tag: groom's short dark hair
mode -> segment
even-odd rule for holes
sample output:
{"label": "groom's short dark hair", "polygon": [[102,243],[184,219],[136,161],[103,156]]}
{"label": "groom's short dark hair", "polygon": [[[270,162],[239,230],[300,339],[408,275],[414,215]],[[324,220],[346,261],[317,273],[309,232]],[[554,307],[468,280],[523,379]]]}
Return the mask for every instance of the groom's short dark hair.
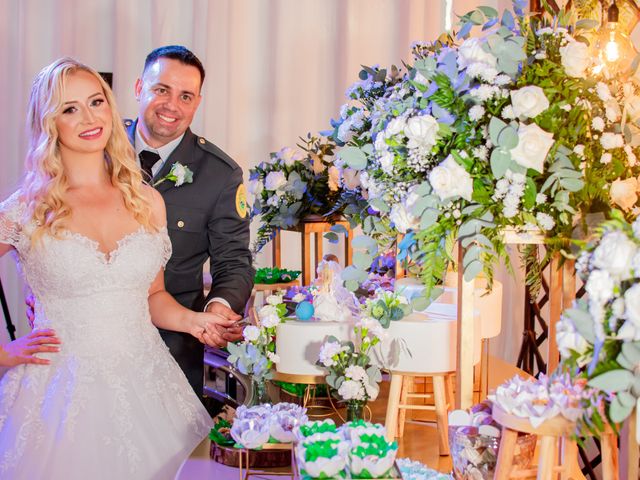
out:
{"label": "groom's short dark hair", "polygon": [[148,67],[154,63],[160,58],[167,58],[177,60],[183,64],[193,66],[199,70],[201,78],[201,87],[205,77],[205,70],[201,62],[196,55],[184,46],[176,45],[170,45],[157,48],[150,52],[146,58],[143,73],[147,70]]}

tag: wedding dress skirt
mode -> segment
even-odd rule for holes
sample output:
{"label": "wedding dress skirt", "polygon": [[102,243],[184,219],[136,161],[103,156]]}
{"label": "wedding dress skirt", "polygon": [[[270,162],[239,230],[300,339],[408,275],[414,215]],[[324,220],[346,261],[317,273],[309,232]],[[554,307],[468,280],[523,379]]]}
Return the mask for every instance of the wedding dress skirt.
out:
{"label": "wedding dress skirt", "polygon": [[39,355],[51,360],[51,365],[22,365],[9,370],[0,383],[0,478],[33,480],[82,479],[173,479],[181,463],[208,433],[212,422],[150,320],[147,297],[148,287],[170,256],[171,246],[166,231],[148,232],[142,228],[122,239],[115,250],[107,254],[101,252],[97,243],[81,235],[67,232],[56,238],[46,234],[38,245],[30,245],[32,227],[20,225],[24,207],[15,195],[0,205],[0,242],[12,244],[16,250],[19,264],[36,297],[35,328],[54,328],[61,341],[61,352]]}

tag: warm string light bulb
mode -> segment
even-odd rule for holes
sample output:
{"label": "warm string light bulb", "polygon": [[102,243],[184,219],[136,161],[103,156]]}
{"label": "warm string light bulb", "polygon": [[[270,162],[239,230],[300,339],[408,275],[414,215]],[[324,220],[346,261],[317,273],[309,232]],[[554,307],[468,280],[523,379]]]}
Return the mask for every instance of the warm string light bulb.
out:
{"label": "warm string light bulb", "polygon": [[615,36],[615,32],[610,32],[609,41],[607,42],[604,50],[606,58],[608,62],[617,62],[620,58],[620,49],[616,41]]}
{"label": "warm string light bulb", "polygon": [[636,54],[634,47],[628,36],[623,32],[619,21],[619,10],[615,0],[614,0],[606,11],[606,21],[602,26],[595,44],[595,49],[594,53],[600,60],[600,64],[594,68],[594,73],[599,75],[602,71],[606,75],[614,75],[624,72],[628,70]]}

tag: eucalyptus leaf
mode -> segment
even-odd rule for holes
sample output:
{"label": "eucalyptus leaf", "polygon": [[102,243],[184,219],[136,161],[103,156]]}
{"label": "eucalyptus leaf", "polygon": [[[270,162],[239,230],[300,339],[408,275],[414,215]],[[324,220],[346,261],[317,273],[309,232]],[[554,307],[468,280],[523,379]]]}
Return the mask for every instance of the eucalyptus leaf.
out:
{"label": "eucalyptus leaf", "polygon": [[347,146],[339,150],[337,154],[338,157],[345,161],[348,166],[356,170],[362,170],[366,168],[367,164],[367,156],[360,148],[351,146]]}
{"label": "eucalyptus leaf", "polygon": [[429,299],[423,296],[419,296],[412,300],[411,303],[413,310],[418,311],[422,311],[426,309],[430,304],[431,303]]}
{"label": "eucalyptus leaf", "polygon": [[579,308],[569,308],[564,311],[563,315],[566,315],[573,323],[579,334],[587,340],[591,344],[595,343],[596,339],[593,323],[593,320],[590,314],[586,311]]}
{"label": "eucalyptus leaf", "polygon": [[368,236],[364,235],[359,235],[353,239],[352,244],[352,248],[364,248],[370,250],[373,248],[377,247],[376,241],[372,238]]}
{"label": "eucalyptus leaf", "polygon": [[[619,396],[616,396],[611,402],[609,406],[609,415],[611,419],[614,423],[619,423],[623,421],[628,417],[635,406],[635,402],[631,405],[625,405],[621,400]],[[625,392],[619,392],[622,393],[627,393]]]}
{"label": "eucalyptus leaf", "polygon": [[640,365],[640,342],[624,342],[621,348],[621,352],[632,364],[636,365]]}
{"label": "eucalyptus leaf", "polygon": [[629,389],[632,385],[634,380],[634,376],[632,372],[622,369],[617,369],[608,371],[597,376],[588,381],[588,385],[595,388],[608,392],[618,392]]}
{"label": "eucalyptus leaf", "polygon": [[476,260],[466,266],[464,270],[464,279],[469,282],[476,278],[483,268],[483,264],[480,261]]}
{"label": "eucalyptus leaf", "polygon": [[361,251],[357,251],[353,253],[353,264],[360,270],[364,270],[369,269],[373,261],[373,257],[371,254],[365,253]]}
{"label": "eucalyptus leaf", "polygon": [[492,172],[494,176],[498,179],[502,178],[507,170],[511,167],[512,163],[511,156],[509,152],[501,148],[495,148],[491,154],[490,163]]}
{"label": "eucalyptus leaf", "polygon": [[337,234],[334,232],[327,232],[322,236],[326,239],[331,243],[333,244],[337,244],[339,242],[339,238]]}

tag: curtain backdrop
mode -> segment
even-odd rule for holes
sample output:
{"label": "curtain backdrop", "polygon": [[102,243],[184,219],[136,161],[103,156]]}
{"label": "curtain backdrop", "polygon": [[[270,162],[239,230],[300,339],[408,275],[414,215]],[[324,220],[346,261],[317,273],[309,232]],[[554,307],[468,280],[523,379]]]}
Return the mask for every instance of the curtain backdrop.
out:
{"label": "curtain backdrop", "polygon": [[[137,106],[133,93],[134,83],[141,71],[145,56],[153,48],[167,44],[182,44],[193,50],[204,62],[207,72],[200,109],[192,129],[221,147],[244,168],[246,177],[249,168],[267,158],[270,152],[295,143],[299,136],[329,128],[329,118],[336,117],[347,87],[356,79],[361,65],[402,65],[402,61],[410,61],[410,44],[417,40],[432,40],[457,21],[455,14],[461,15],[480,4],[493,6],[501,10],[511,4],[508,0],[127,0],[1,0],[0,5],[0,103],[0,198],[5,198],[20,184],[25,146],[24,120],[31,80],[42,67],[61,56],[73,56],[102,72],[113,72],[115,92],[122,115],[130,118],[136,116]],[[503,335],[493,343],[492,352],[513,361],[519,346],[524,293],[502,271],[498,277],[504,280]],[[23,303],[23,287],[12,260],[7,256],[0,260],[0,273],[19,335],[27,332]],[[300,249],[295,237],[285,233],[283,240],[284,264],[290,268],[299,268]],[[258,266],[270,265],[269,255],[261,254],[257,260]],[[0,344],[8,339],[4,326],[0,324]]]}

